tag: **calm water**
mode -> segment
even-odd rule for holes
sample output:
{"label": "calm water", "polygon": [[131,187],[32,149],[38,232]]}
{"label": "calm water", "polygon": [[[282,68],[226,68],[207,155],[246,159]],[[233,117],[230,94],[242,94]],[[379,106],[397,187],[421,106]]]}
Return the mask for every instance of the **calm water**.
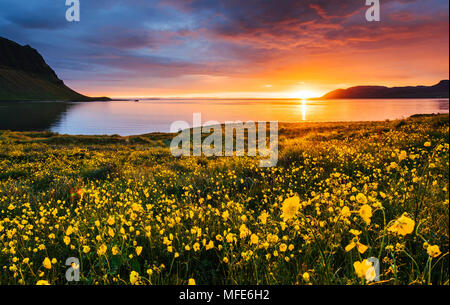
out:
{"label": "calm water", "polygon": [[368,121],[405,118],[414,114],[449,113],[449,99],[400,99],[366,100],[357,100],[306,101],[298,100],[142,100],[140,102],[128,101],[98,102],[80,103],[46,102],[0,102],[0,129],[21,130],[48,130],[64,134],[71,134],[98,135],[105,134],[134,135],[152,132],[169,132],[171,122],[179,120],[187,121],[192,125],[193,113],[201,113],[203,122],[214,120],[220,122],[240,120],[294,122],[357,121]]}

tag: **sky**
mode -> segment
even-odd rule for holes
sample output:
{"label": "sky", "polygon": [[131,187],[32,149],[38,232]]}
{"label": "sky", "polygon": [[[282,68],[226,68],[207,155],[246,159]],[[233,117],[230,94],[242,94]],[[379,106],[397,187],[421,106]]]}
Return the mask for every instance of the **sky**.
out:
{"label": "sky", "polygon": [[331,90],[358,85],[431,85],[449,77],[449,0],[381,0],[380,22],[368,22],[365,17],[366,9],[365,0],[182,0],[81,0],[81,22],[67,22],[65,0],[0,0],[0,35],[24,45],[28,44],[37,49],[65,83],[73,89],[90,96],[131,97],[216,97],[291,98],[319,96]]}

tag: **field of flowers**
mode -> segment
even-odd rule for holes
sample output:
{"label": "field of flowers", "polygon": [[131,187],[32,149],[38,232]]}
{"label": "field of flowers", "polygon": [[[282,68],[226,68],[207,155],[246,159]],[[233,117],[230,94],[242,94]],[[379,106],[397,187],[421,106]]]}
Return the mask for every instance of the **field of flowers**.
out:
{"label": "field of flowers", "polygon": [[[419,116],[399,121],[356,123],[326,123],[280,124],[280,156],[277,168],[259,168],[257,159],[244,157],[222,158],[191,157],[173,158],[168,148],[171,135],[157,134],[132,137],[106,136],[65,136],[44,132],[0,132],[0,284],[67,284],[65,259],[76,256],[81,264],[71,266],[80,271],[80,281],[69,284],[405,284],[449,284],[449,115],[434,116]],[[377,279],[370,256],[380,260],[380,273]]]}

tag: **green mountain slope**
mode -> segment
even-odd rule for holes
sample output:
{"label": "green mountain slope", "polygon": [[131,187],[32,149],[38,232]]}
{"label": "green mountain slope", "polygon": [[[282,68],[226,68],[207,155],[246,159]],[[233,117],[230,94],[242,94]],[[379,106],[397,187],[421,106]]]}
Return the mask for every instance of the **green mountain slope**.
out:
{"label": "green mountain slope", "polygon": [[39,75],[27,73],[27,72],[16,70],[0,68],[0,100],[7,100],[11,101],[16,100],[86,100],[89,98],[72,90],[63,84],[59,84],[51,81]]}
{"label": "green mountain slope", "polygon": [[[0,37],[0,101],[14,101],[45,100],[84,101],[92,100],[94,99],[78,93],[66,86],[63,81],[59,79],[55,72],[46,63],[42,56],[34,49],[29,46],[22,46],[10,40]],[[107,98],[101,98],[102,101]]]}

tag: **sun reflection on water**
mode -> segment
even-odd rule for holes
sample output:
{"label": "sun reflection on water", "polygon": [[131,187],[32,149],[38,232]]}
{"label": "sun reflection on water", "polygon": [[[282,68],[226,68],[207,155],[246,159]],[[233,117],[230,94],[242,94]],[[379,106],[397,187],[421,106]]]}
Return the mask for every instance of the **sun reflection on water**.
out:
{"label": "sun reflection on water", "polygon": [[301,107],[302,119],[304,121],[306,120],[307,104],[307,100],[305,99],[303,99],[300,106]]}

